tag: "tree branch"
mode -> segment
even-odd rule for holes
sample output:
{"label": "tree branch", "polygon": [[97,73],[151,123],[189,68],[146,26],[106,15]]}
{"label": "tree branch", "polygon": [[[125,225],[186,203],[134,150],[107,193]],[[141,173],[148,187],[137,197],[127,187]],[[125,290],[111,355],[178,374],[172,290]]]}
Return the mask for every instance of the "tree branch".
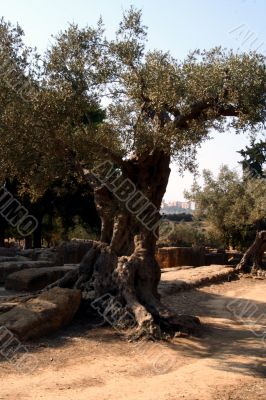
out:
{"label": "tree branch", "polygon": [[215,103],[217,102],[212,100],[213,101],[200,101],[192,105],[191,110],[188,114],[180,115],[175,118],[175,126],[178,128],[184,129],[188,128],[188,125],[189,121],[195,120],[199,119],[203,112],[209,110],[209,109],[213,109],[217,111],[217,117],[220,116],[230,116],[234,117],[239,115],[239,108],[232,105],[224,106],[219,106],[219,105]]}

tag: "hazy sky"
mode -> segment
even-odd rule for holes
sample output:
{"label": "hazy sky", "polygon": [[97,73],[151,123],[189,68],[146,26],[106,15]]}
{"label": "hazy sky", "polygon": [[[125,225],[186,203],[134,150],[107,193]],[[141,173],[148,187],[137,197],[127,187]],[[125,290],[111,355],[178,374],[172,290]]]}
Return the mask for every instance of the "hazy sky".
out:
{"label": "hazy sky", "polygon": [[[107,35],[113,36],[123,11],[132,4],[143,10],[143,19],[149,30],[149,38],[148,47],[169,50],[174,57],[182,59],[191,50],[196,48],[207,49],[219,45],[241,51],[253,50],[257,49],[262,53],[266,54],[266,26],[265,22],[266,10],[266,0],[146,0],[96,0],[0,0],[2,16],[13,23],[19,22],[24,30],[26,43],[37,47],[41,53],[48,46],[51,35],[67,27],[69,22],[76,22],[81,26],[95,24],[101,14],[105,23]],[[238,166],[239,156],[236,152],[249,143],[248,138],[230,133],[221,134],[213,132],[213,139],[202,145],[198,155],[199,171],[207,167],[216,172],[221,164],[227,164],[234,168]],[[165,200],[183,200],[183,188],[189,188],[193,178],[190,174],[185,174],[184,178],[180,178],[173,164]]]}

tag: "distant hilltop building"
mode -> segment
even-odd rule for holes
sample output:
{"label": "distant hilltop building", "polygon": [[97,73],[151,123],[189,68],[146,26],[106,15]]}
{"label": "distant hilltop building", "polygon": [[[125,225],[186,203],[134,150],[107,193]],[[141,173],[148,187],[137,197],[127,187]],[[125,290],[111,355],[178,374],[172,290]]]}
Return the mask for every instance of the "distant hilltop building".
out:
{"label": "distant hilltop building", "polygon": [[172,201],[167,203],[164,201],[162,202],[161,211],[162,213],[169,214],[181,213],[184,212],[191,213],[193,212],[195,208],[193,203],[188,201],[189,202]]}

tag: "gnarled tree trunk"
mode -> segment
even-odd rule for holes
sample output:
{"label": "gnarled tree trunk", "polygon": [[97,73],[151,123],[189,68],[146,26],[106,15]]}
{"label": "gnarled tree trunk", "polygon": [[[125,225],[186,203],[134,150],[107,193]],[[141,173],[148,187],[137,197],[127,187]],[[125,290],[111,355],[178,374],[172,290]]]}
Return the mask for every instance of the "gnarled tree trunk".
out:
{"label": "gnarled tree trunk", "polygon": [[[175,315],[161,303],[158,288],[161,272],[155,257],[156,243],[160,219],[159,211],[170,173],[170,157],[162,151],[158,151],[140,158],[136,157],[124,162],[122,170],[124,176],[137,193],[144,195],[150,204],[135,216],[125,201],[117,200],[116,189],[114,181],[104,182],[95,188],[95,201],[102,223],[102,233],[100,242],[91,241],[91,248],[81,262],[78,272],[72,272],[58,282],[59,286],[80,288],[83,292],[84,299],[94,301],[108,294],[114,296],[124,308],[133,314],[137,325],[138,335],[145,335],[159,337],[161,330],[193,332],[199,327],[199,320],[195,317]],[[118,185],[124,180],[120,178]]]}
{"label": "gnarled tree trunk", "polygon": [[251,272],[251,269],[254,273],[255,272],[261,269],[266,269],[264,264],[263,263],[263,257],[264,253],[266,250],[266,232],[265,230],[257,233],[255,240],[252,244],[247,250],[241,260],[239,264],[237,265],[236,270],[242,272]]}

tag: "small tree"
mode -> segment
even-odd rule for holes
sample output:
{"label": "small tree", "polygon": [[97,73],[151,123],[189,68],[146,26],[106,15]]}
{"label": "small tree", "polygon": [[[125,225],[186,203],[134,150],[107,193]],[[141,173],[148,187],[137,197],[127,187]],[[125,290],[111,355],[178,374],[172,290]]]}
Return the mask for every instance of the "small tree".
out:
{"label": "small tree", "polygon": [[257,231],[256,240],[248,249],[238,267],[239,270],[250,270],[253,261],[253,266],[257,268],[263,266],[262,259],[265,247],[265,236],[264,232],[266,224],[266,183],[265,179],[258,177],[254,178],[250,174],[248,178],[246,174],[241,178],[236,172],[229,170],[228,166],[222,166],[216,180],[210,171],[205,170],[203,173],[204,183],[202,189],[196,182],[193,186],[191,192],[187,192],[186,195],[189,199],[196,202],[196,214],[200,217],[205,218],[220,234],[226,246],[233,245],[245,250],[251,244]]}
{"label": "small tree", "polygon": [[246,272],[250,272],[251,268],[253,272],[257,272],[260,269],[265,269],[265,265],[263,263],[263,258],[266,247],[266,207],[265,182],[266,174],[264,169],[266,162],[266,145],[265,141],[261,140],[258,142],[252,139],[251,145],[246,147],[246,149],[239,152],[244,159],[241,163],[243,168],[244,176],[246,181],[250,180],[250,177],[253,177],[254,191],[256,197],[256,201],[260,203],[260,209],[263,211],[257,215],[256,224],[257,232],[255,240],[247,250],[237,267],[237,270]]}
{"label": "small tree", "polygon": [[[102,221],[101,242],[91,242],[91,249],[81,264],[76,277],[65,278],[59,285],[81,287],[86,298],[98,298],[107,293],[112,293],[133,312],[140,332],[155,335],[160,329],[187,330],[197,327],[198,319],[186,316],[176,316],[161,303],[158,288],[160,277],[160,268],[155,258],[156,237],[160,218],[159,211],[170,173],[170,160],[176,160],[182,169],[193,168],[197,146],[208,138],[210,129],[221,131],[232,127],[239,132],[249,130],[256,132],[265,119],[265,58],[257,53],[237,54],[217,48],[207,51],[194,51],[182,62],[161,51],[145,51],[146,29],[141,22],[141,12],[131,9],[122,18],[115,40],[105,39],[101,20],[96,29],[89,28],[81,29],[73,25],[65,32],[60,33],[51,49],[47,52],[43,77],[39,84],[39,91],[30,105],[19,107],[19,111],[12,109],[7,113],[6,130],[1,130],[1,143],[7,150],[11,141],[16,147],[21,160],[8,158],[8,165],[18,174],[22,174],[18,164],[26,165],[30,173],[24,174],[25,181],[29,180],[35,189],[53,176],[64,175],[74,170],[79,177],[89,179],[94,189],[96,206]],[[98,109],[103,99],[106,106],[106,118],[103,124],[93,124],[93,112]],[[19,121],[20,125],[11,130],[12,121]],[[96,162],[102,166],[95,169]],[[95,179],[96,169],[99,179]]]}
{"label": "small tree", "polygon": [[220,235],[223,241],[225,246],[229,246],[245,248],[249,245],[254,235],[256,228],[257,221],[266,217],[264,204],[266,200],[265,196],[266,190],[265,180],[252,178],[247,179],[243,178],[236,172],[231,170],[226,166],[222,166],[216,179],[209,170],[203,170],[203,188],[196,183],[192,187],[191,191],[186,193],[187,198],[196,202],[196,216],[204,219],[211,224]]}
{"label": "small tree", "polygon": [[262,178],[266,178],[264,169],[266,162],[266,142],[262,140],[257,142],[253,139],[251,142],[250,146],[246,146],[245,150],[238,151],[244,159],[241,162],[244,174],[248,177],[252,177],[256,178],[260,177]]}

